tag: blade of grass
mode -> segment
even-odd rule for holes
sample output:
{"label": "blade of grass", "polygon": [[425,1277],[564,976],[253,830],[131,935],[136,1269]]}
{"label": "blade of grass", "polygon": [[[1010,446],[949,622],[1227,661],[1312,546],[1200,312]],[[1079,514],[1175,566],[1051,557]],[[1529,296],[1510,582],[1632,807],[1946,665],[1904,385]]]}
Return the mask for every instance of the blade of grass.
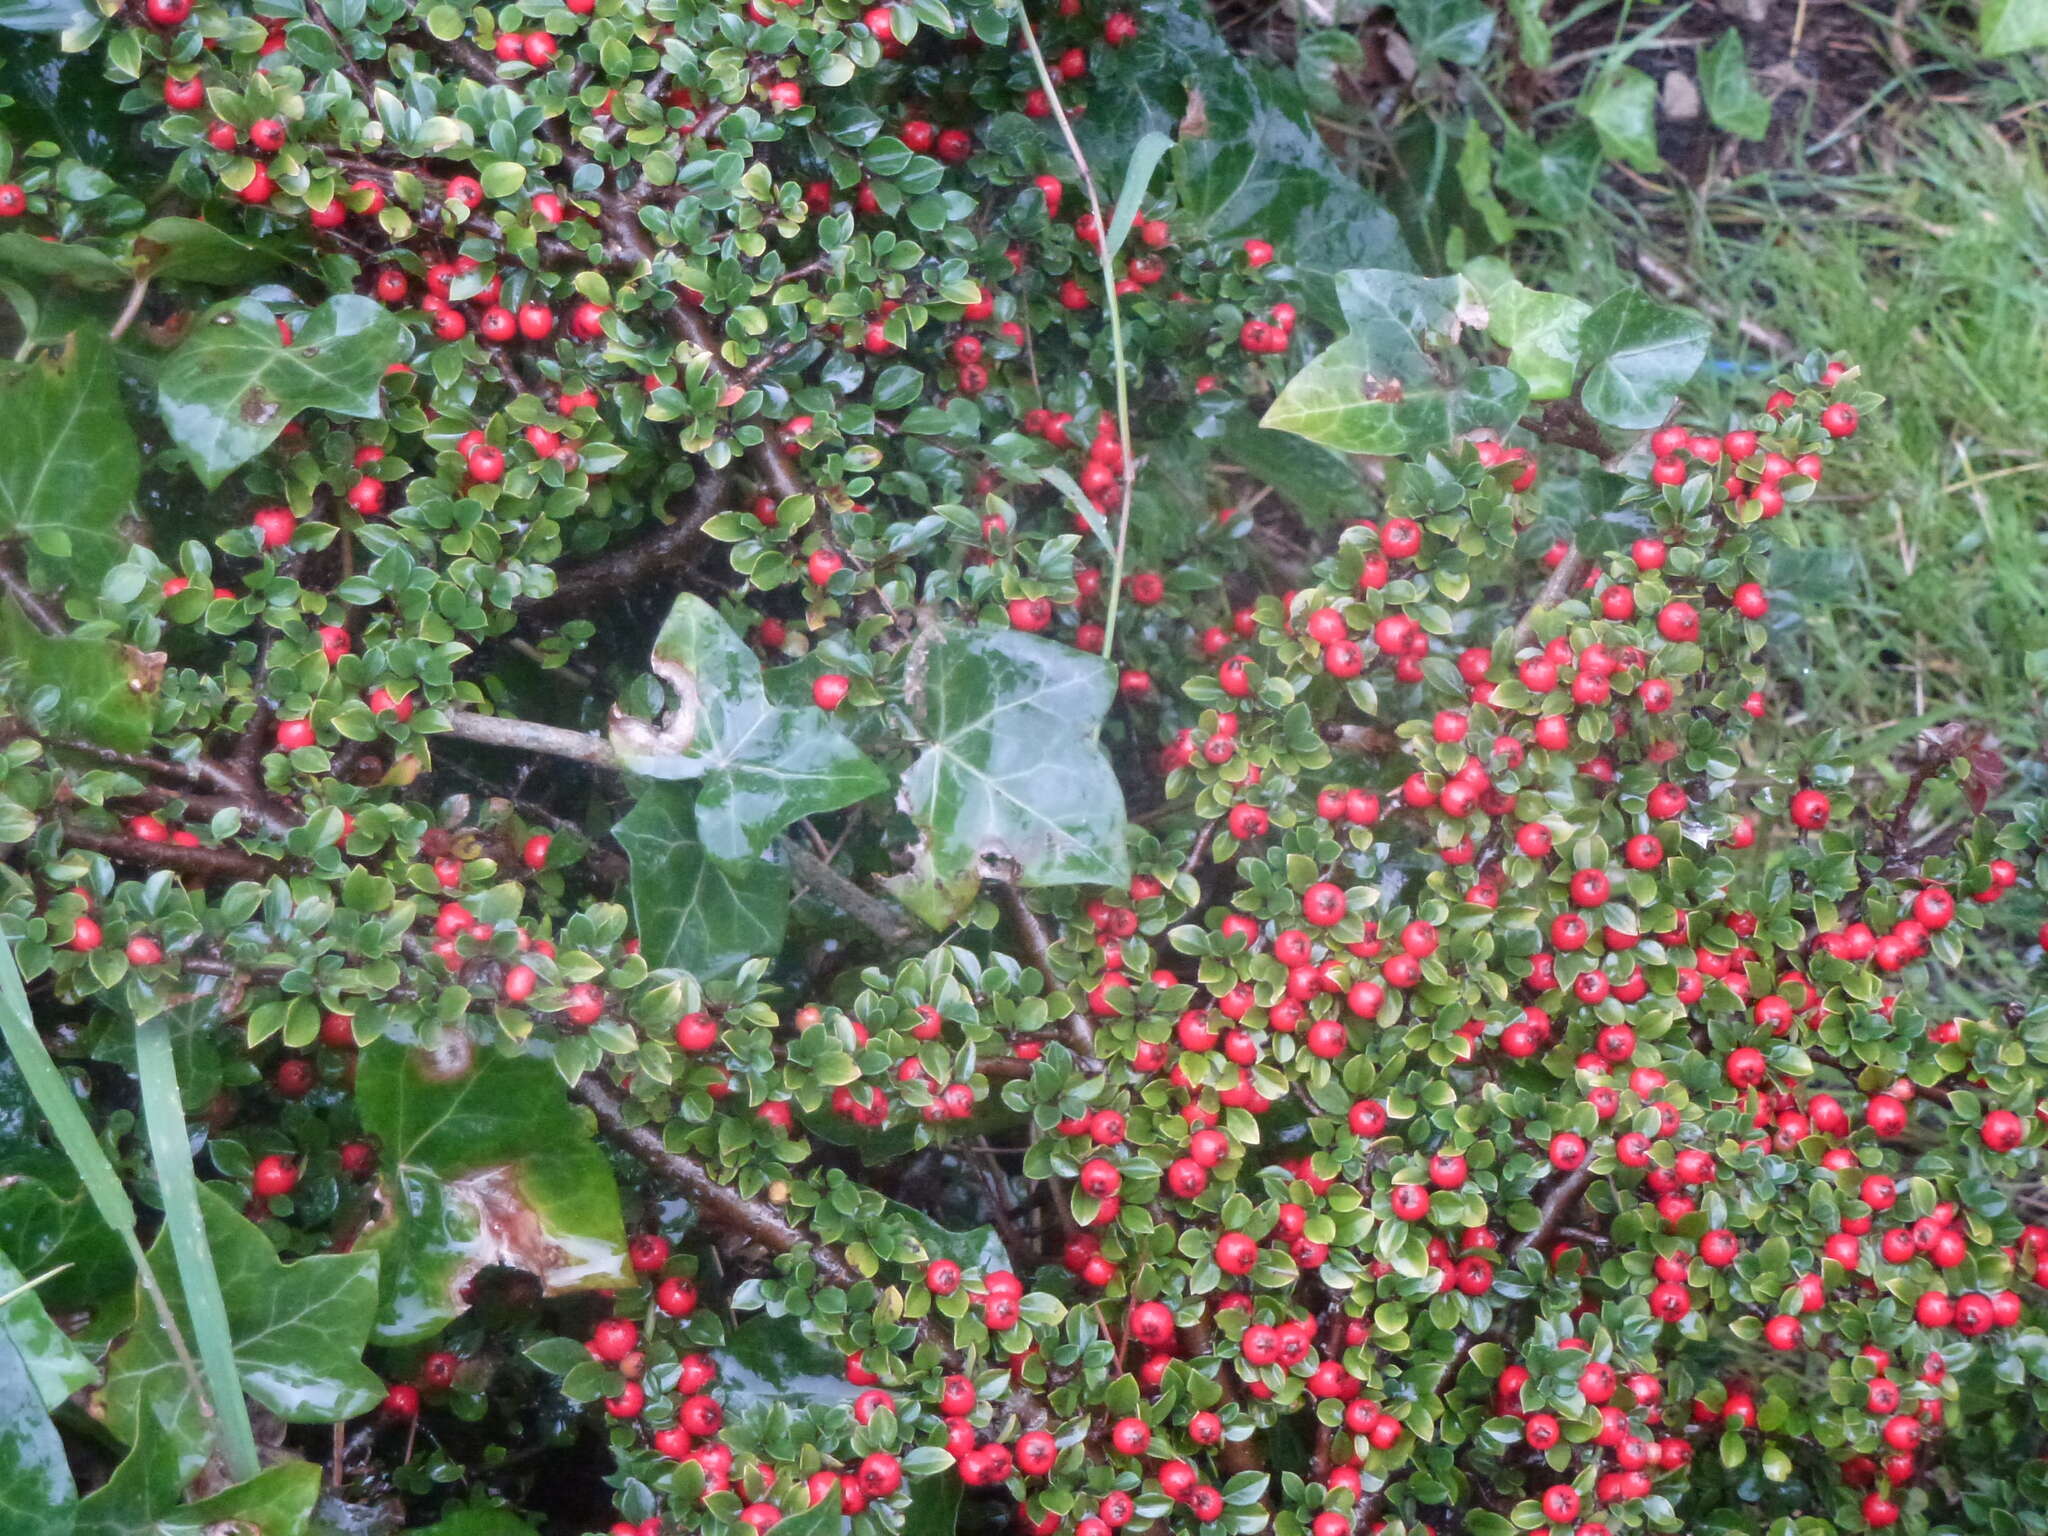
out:
{"label": "blade of grass", "polygon": [[[1131,512],[1133,485],[1138,468],[1132,444],[1125,351],[1112,253],[1108,245],[1101,200],[1091,168],[1078,141],[1027,14],[1019,16],[1022,33],[1040,84],[1080,177],[1098,233],[1097,253],[1103,273],[1105,305],[1110,323],[1121,465],[1121,499],[1108,592],[1102,655],[1113,662],[1116,631]],[[1131,198],[1132,217],[1142,197]]]}
{"label": "blade of grass", "polygon": [[[205,1415],[214,1423],[213,1411],[199,1371],[175,1317],[147,1261],[137,1233],[135,1210],[109,1157],[97,1141],[65,1078],[56,1066],[33,1023],[32,1014],[8,936],[0,932],[0,1036],[65,1155],[106,1223],[122,1240],[155,1313]],[[190,1154],[181,1148],[188,1165]]]}
{"label": "blade of grass", "polygon": [[157,1175],[173,1252],[206,1379],[211,1388],[225,1458],[234,1481],[245,1482],[261,1471],[217,1273],[199,1205],[198,1190],[167,1025],[161,1016],[136,1026],[136,1053],[144,1122]]}

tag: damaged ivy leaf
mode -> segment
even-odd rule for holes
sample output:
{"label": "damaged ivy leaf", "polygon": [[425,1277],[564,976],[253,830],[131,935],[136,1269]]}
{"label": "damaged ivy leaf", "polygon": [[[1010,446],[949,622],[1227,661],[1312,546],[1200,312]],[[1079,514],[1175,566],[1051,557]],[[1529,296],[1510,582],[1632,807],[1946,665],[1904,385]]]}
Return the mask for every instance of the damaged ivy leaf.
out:
{"label": "damaged ivy leaf", "polygon": [[618,1192],[607,1163],[567,1096],[553,1063],[539,1053],[514,1056],[480,1053],[466,1036],[452,1035],[433,1051],[381,1041],[361,1053],[356,1086],[363,1127],[382,1147],[377,1193],[384,1209],[362,1232],[358,1247],[383,1259],[375,1338],[386,1345],[426,1338],[468,1307],[463,1292],[479,1271],[496,1264],[537,1275],[548,1295],[629,1284]]}
{"label": "damaged ivy leaf", "polygon": [[770,700],[758,657],[707,602],[689,593],[678,597],[654,645],[649,667],[677,693],[681,703],[661,728],[615,714],[609,734],[626,768],[654,779],[701,781],[695,804],[697,834],[709,856],[729,862],[759,857],[786,826],[800,818],[843,808],[884,790],[888,782],[882,772],[815,706],[783,707]]}

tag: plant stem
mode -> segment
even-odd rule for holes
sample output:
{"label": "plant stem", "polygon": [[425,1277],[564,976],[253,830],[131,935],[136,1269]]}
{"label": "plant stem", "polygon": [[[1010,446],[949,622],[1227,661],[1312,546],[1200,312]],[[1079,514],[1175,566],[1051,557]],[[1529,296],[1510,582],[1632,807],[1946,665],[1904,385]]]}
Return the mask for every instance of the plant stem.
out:
{"label": "plant stem", "polygon": [[167,1026],[161,1016],[136,1025],[136,1054],[144,1120],[180,1282],[213,1401],[210,1410],[202,1397],[202,1411],[213,1421],[230,1474],[238,1484],[256,1476],[261,1469],[213,1255],[205,1229]]}
{"label": "plant stem", "polygon": [[1083,153],[1041,51],[1028,15],[1019,13],[1023,34],[1036,73],[1082,182],[1096,229],[1096,252],[1104,281],[1104,301],[1110,323],[1118,428],[1122,464],[1121,499],[1105,619],[1102,656],[1113,659],[1136,466],[1131,437],[1127,375],[1119,302],[1108,244],[1109,230],[1089,163]]}

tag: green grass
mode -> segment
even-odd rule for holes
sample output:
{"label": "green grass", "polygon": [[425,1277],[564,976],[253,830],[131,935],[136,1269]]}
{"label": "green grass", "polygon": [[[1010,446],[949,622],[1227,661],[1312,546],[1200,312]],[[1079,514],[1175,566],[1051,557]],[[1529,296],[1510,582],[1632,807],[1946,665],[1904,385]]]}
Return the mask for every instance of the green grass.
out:
{"label": "green grass", "polygon": [[[1824,182],[1781,174],[1730,189],[1661,227],[1616,219],[1559,255],[1558,272],[1581,287],[1619,285],[1628,250],[1648,250],[1692,279],[1694,300],[1783,333],[1796,346],[1853,356],[1891,404],[1866,424],[1817,503],[1801,509],[1789,526],[1781,579],[1802,620],[1780,648],[1796,725],[1840,727],[1878,753],[1926,725],[1956,717],[1983,720],[2024,741],[2035,737],[2038,706],[2025,656],[2048,645],[2048,282],[2048,179],[2041,142],[2030,134],[2009,145],[1966,110],[1931,106],[1882,171]],[[1753,404],[1759,380],[1738,370],[1773,359],[1725,325],[1724,372],[1695,391],[1710,413]]]}

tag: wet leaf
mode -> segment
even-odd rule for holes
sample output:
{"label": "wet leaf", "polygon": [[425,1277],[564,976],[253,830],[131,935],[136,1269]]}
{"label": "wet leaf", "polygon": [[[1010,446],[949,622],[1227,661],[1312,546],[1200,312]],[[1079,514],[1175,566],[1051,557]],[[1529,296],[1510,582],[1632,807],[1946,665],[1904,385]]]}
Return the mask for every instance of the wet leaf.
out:
{"label": "wet leaf", "polygon": [[1394,0],[1394,12],[1398,23],[1420,62],[1439,60],[1468,67],[1482,62],[1494,36],[1495,18],[1491,7],[1482,0]]}
{"label": "wet leaf", "polygon": [[149,745],[163,654],[143,655],[109,639],[74,635],[50,636],[35,628],[12,602],[0,598],[0,693],[40,729],[61,738],[81,739],[112,749],[141,752]]}
{"label": "wet leaf", "polygon": [[933,630],[911,668],[922,673],[907,702],[928,747],[903,777],[903,803],[923,834],[935,879],[948,884],[971,875],[1013,879],[1029,886],[1093,883],[1121,885],[1128,880],[1122,788],[1096,737],[1115,688],[1115,669],[1098,657],[1022,632],[945,626]]}
{"label": "wet leaf", "polygon": [[66,1536],[73,1530],[76,1494],[72,1476],[58,1434],[48,1418],[29,1369],[6,1328],[0,1326],[0,1527],[13,1536]]}
{"label": "wet leaf", "polygon": [[733,1413],[764,1403],[779,1403],[798,1411],[834,1402],[851,1402],[863,1389],[846,1380],[844,1356],[811,1339],[795,1317],[762,1315],[752,1316],[734,1328],[719,1355],[718,1395]]}
{"label": "wet leaf", "polygon": [[[361,1362],[377,1296],[377,1257],[366,1252],[320,1255],[289,1263],[280,1260],[267,1238],[213,1186],[200,1186],[200,1208],[217,1269],[237,1366],[246,1394],[288,1423],[326,1424],[366,1412],[382,1398],[383,1382]],[[160,1461],[181,1484],[205,1463],[211,1436],[189,1379],[173,1353],[149,1303],[138,1295],[136,1326],[110,1358],[104,1398],[109,1426],[133,1445],[147,1433],[161,1438]],[[180,1275],[165,1231],[148,1250],[151,1269],[189,1339],[192,1330]]]}
{"label": "wet leaf", "polygon": [[465,1037],[454,1034],[434,1053],[383,1041],[361,1052],[356,1089],[364,1130],[382,1146],[378,1190],[384,1210],[364,1231],[357,1247],[383,1258],[375,1337],[386,1344],[424,1339],[466,1309],[463,1288],[485,1267],[499,1263],[535,1274],[549,1294],[624,1284],[627,1279],[618,1192],[607,1163],[546,1056],[481,1054]]}
{"label": "wet leaf", "polygon": [[158,404],[171,436],[184,448],[198,477],[210,488],[269,445],[299,412],[313,408],[360,419],[381,415],[380,384],[388,365],[400,358],[404,331],[395,317],[372,299],[345,293],[332,298],[303,318],[289,347],[281,340],[274,311],[259,300],[245,297],[215,306],[199,319],[163,369]]}
{"label": "wet leaf", "polygon": [[445,1514],[432,1525],[417,1529],[416,1536],[533,1536],[534,1526],[506,1508],[487,1504],[476,1504],[456,1509]]}
{"label": "wet leaf", "polygon": [[12,1295],[12,1301],[0,1302],[0,1329],[11,1338],[39,1392],[44,1408],[52,1409],[97,1375],[93,1366],[76,1344],[57,1327],[46,1310],[41,1288],[28,1286],[29,1278],[4,1258],[0,1258],[0,1297]]}
{"label": "wet leaf", "polygon": [[0,419],[6,420],[8,452],[0,455],[0,539],[22,538],[68,582],[92,585],[126,552],[116,528],[130,510],[139,483],[140,457],[119,397],[112,348],[100,334],[89,330],[76,333],[63,348],[28,364],[0,371]]}
{"label": "wet leaf", "polygon": [[1319,314],[1333,313],[1329,281],[1345,266],[1412,267],[1393,214],[1339,165],[1313,127],[1301,89],[1289,75],[1240,59],[1222,39],[1203,0],[1165,0],[1146,7],[1138,36],[1100,62],[1077,133],[1100,178],[1115,181],[1147,132],[1175,135],[1176,147],[1169,159],[1191,237],[1208,239],[1263,238],[1309,280],[1311,308]]}
{"label": "wet leaf", "polygon": [[695,803],[697,835],[710,856],[730,862],[760,856],[787,825],[800,818],[845,807],[886,789],[886,776],[814,705],[781,706],[769,698],[758,657],[707,602],[693,594],[678,597],[654,645],[650,666],[682,699],[672,723],[658,731],[630,718],[614,718],[611,739],[628,769],[655,779],[700,781]]}
{"label": "wet leaf", "polygon": [[82,0],[0,0],[0,28],[34,32],[64,32],[96,18],[97,12]]}
{"label": "wet leaf", "polygon": [[191,282],[217,287],[236,287],[277,268],[286,258],[264,244],[216,224],[180,217],[162,217],[152,221],[133,237],[132,248],[139,272],[158,280]]}
{"label": "wet leaf", "polygon": [[1989,59],[2048,46],[2048,4],[2041,0],[1985,0],[1980,9],[1977,36],[1979,49]]}
{"label": "wet leaf", "polygon": [[311,1513],[320,1493],[320,1467],[294,1458],[268,1468],[251,1479],[189,1504],[179,1502],[177,1485],[165,1477],[158,1440],[152,1435],[117,1466],[107,1483],[79,1503],[74,1536],[300,1536],[308,1531]]}
{"label": "wet leaf", "polygon": [[614,836],[630,857],[633,910],[645,957],[652,966],[681,968],[703,978],[727,976],[753,957],[775,955],[782,946],[791,892],[790,877],[781,866],[762,858],[727,864],[708,855],[695,829],[694,788],[682,783],[655,784],[642,792],[631,811],[614,826]]}

